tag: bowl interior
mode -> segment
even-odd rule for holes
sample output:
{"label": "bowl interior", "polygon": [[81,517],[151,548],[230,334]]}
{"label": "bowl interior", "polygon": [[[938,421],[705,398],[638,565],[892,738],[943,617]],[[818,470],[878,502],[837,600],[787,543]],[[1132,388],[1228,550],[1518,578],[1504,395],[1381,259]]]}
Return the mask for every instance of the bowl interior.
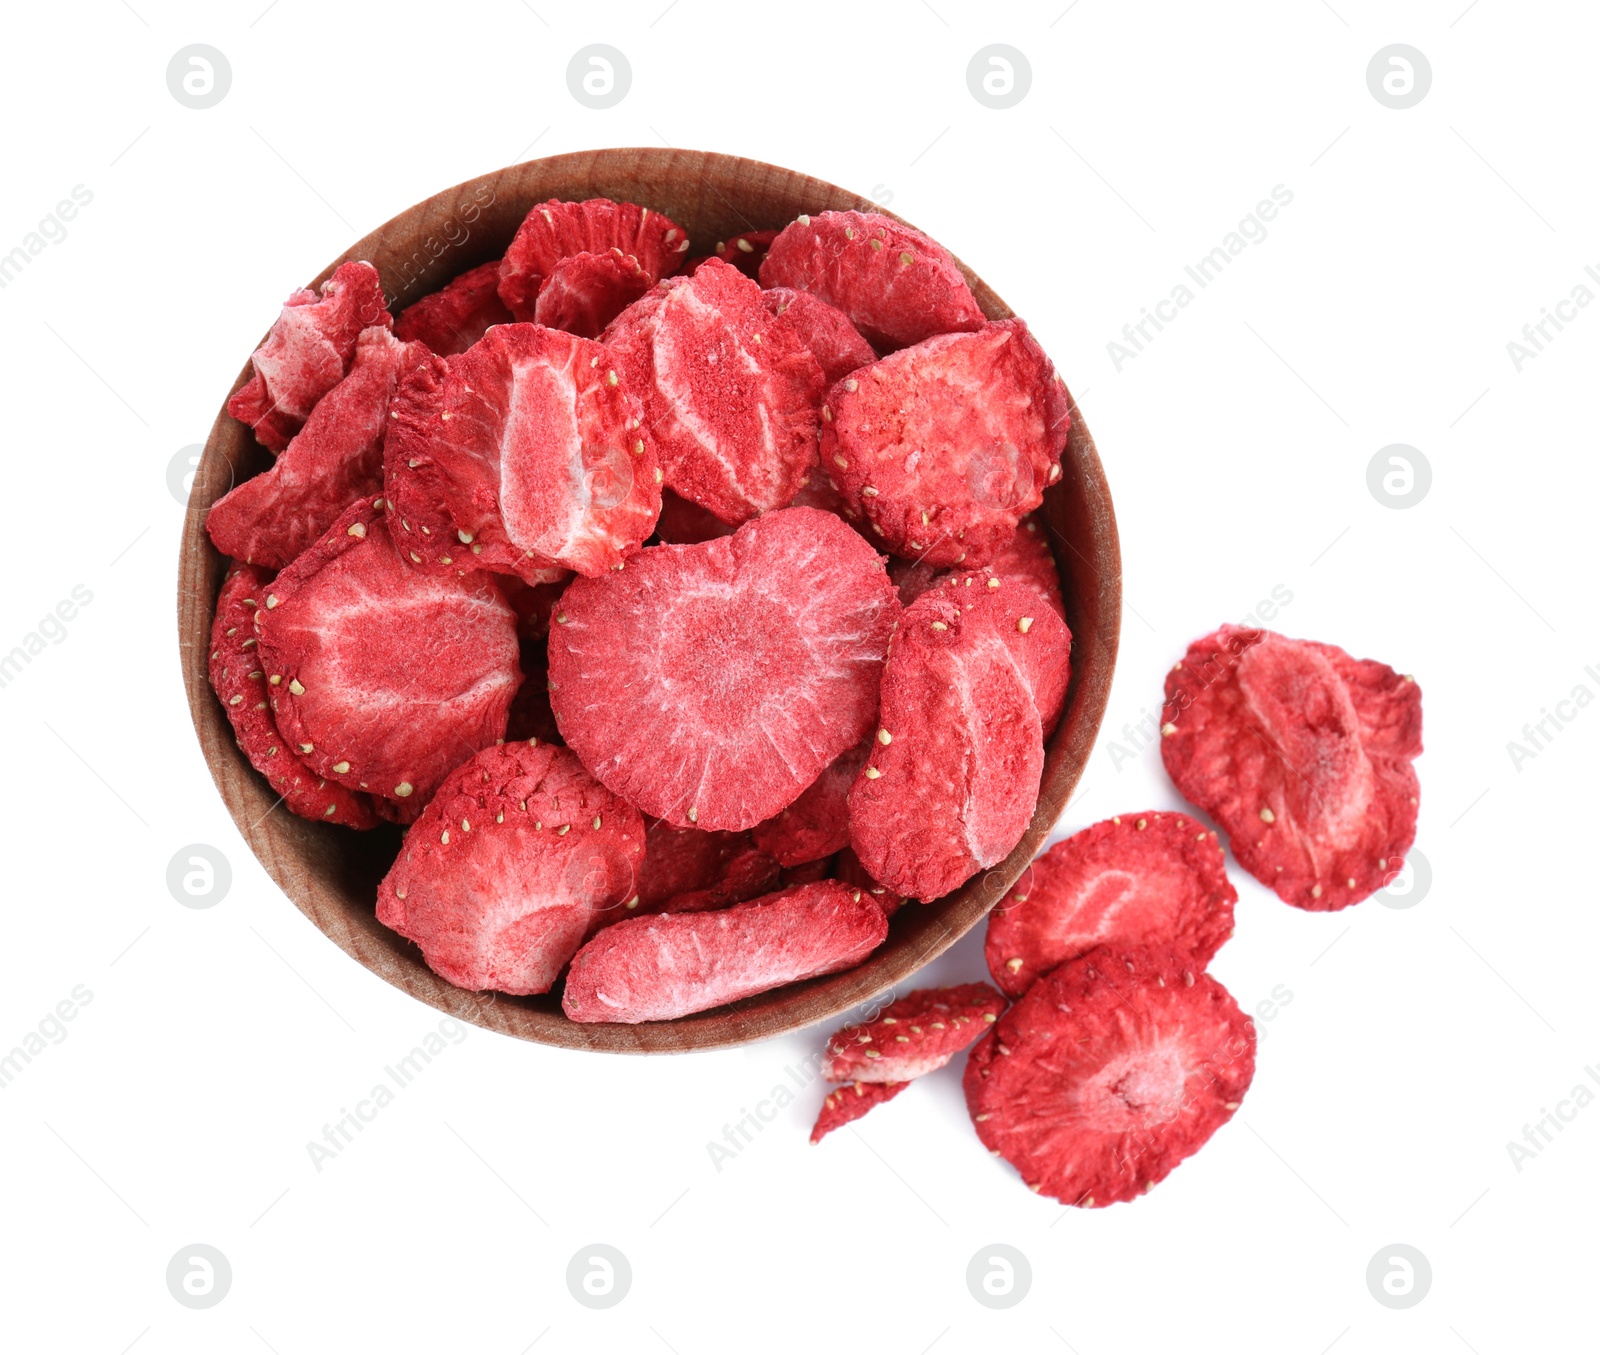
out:
{"label": "bowl interior", "polygon": [[[244,426],[220,410],[194,479],[181,545],[177,604],[183,673],[196,731],[219,791],[252,850],[295,905],[349,954],[385,980],[443,1012],[516,1037],[554,1045],[618,1052],[668,1052],[745,1043],[835,1016],[904,980],[984,917],[1040,848],[1084,768],[1108,698],[1121,621],[1120,551],[1110,495],[1092,438],[1074,402],[1062,479],[1045,494],[1042,516],[1048,526],[1073,639],[1072,670],[1064,718],[1049,747],[1037,809],[1026,833],[1008,858],[939,901],[900,909],[880,950],[854,970],[786,987],[672,1022],[625,1025],[571,1023],[552,996],[520,998],[458,990],[426,969],[418,949],[375,920],[375,888],[399,849],[400,831],[390,826],[365,834],[300,819],[285,811],[236,745],[225,714],[209,688],[206,658],[211,615],[225,563],[204,532],[204,517],[214,500],[272,460]],[[633,201],[667,214],[688,231],[696,255],[740,231],[780,227],[802,213],[833,209],[882,211],[875,203],[826,182],[768,164],[713,153],[644,148],[585,152],[527,162],[452,187],[403,213],[353,245],[308,285],[318,286],[341,261],[364,258],[376,266],[395,312],[467,269],[501,255],[530,207],[552,198],[606,197]],[[997,320],[1013,313],[991,289],[963,265],[984,314]],[[250,374],[247,362],[232,390]]]}

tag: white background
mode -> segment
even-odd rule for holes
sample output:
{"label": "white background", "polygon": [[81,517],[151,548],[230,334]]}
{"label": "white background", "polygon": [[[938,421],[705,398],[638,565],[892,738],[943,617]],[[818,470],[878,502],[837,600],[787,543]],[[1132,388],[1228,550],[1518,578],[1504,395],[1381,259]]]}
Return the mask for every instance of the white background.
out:
{"label": "white background", "polygon": [[[1592,1347],[1599,1108],[1587,1108],[1519,1172],[1505,1146],[1599,1066],[1593,705],[1518,770],[1506,745],[1596,669],[1594,396],[1600,308],[1584,311],[1519,373],[1505,345],[1600,266],[1593,10],[1504,0],[990,3],[764,4],[462,0],[448,6],[98,1],[8,8],[0,99],[7,135],[1,254],[82,183],[94,201],[0,293],[8,546],[0,651],[81,583],[94,600],[0,695],[7,878],[0,964],[0,1048],[18,1040],[79,983],[93,1000],[0,1097],[5,1223],[0,1241],[0,1346],[25,1351],[674,1351],[1020,1351],[1501,1352]],[[1417,906],[1304,915],[1238,873],[1238,931],[1212,968],[1249,1010],[1281,984],[1293,997],[1261,1025],[1259,1072],[1240,1115],[1146,1199],[1082,1212],[1033,1196],[972,1135],[953,1066],[814,1149],[815,1085],[719,1172],[705,1146],[818,1046],[825,1029],[707,1056],[623,1060],[545,1049],[472,1029],[320,1174],[305,1147],[440,1018],[348,960],[282,897],[242,844],[203,767],[180,690],[172,595],[182,509],[167,491],[168,461],[204,435],[238,366],[283,300],[356,237],[441,187],[533,154],[636,143],[719,149],[785,164],[880,198],[966,259],[1032,324],[1077,393],[1104,455],[1122,524],[1128,610],[1107,727],[1061,829],[1178,801],[1152,749],[1121,762],[1109,742],[1157,707],[1163,673],[1193,637],[1248,613],[1279,584],[1294,596],[1274,624],[1416,674],[1426,698],[1419,844],[1434,881]],[[1106,347],[1280,183],[1294,200],[1224,275],[1119,372]],[[209,912],[179,908],[164,884],[168,859],[190,842],[215,844],[233,864],[232,892]],[[619,1307],[590,1312],[567,1293],[567,1259],[593,1241],[622,1249],[635,1278]],[[195,1241],[221,1249],[235,1278],[219,1307],[190,1312],[167,1293],[167,1259]],[[963,1279],[974,1252],[1003,1241],[1030,1258],[1033,1290],[1008,1312],[980,1307]],[[1363,1278],[1374,1252],[1403,1241],[1429,1257],[1432,1292],[1407,1312],[1379,1306]],[[588,110],[567,91],[567,60],[593,41],[627,53],[633,87],[613,110]],[[214,109],[185,109],[166,89],[168,58],[195,41],[227,54],[233,86]],[[1368,93],[1368,59],[1396,41],[1426,53],[1434,82],[1420,105],[1395,112]],[[986,109],[967,90],[968,59],[996,41],[1027,54],[1033,87],[1014,109]],[[1368,493],[1367,462],[1389,442],[1420,448],[1434,471],[1425,501],[1397,512]],[[978,932],[929,969],[930,981],[981,976]]]}

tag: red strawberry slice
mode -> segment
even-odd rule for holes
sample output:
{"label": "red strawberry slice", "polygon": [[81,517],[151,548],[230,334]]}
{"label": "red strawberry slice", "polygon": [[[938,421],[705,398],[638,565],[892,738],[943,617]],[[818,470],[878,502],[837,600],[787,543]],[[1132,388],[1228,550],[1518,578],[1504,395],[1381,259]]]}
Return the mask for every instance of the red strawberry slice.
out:
{"label": "red strawberry slice", "polygon": [[310,768],[333,781],[399,799],[428,798],[451,770],[504,735],[509,707],[520,681],[515,615],[488,574],[428,576],[407,566],[393,549],[382,512],[363,500],[340,517],[321,540],[271,583],[255,619],[278,726]]}
{"label": "red strawberry slice", "polygon": [[604,338],[629,389],[639,392],[668,486],[733,525],[791,502],[816,457],[816,431],[824,385],[821,369],[792,326],[771,316],[758,286],[731,267],[711,259],[691,276],[670,280],[621,313]]}
{"label": "red strawberry slice", "polygon": [[318,402],[307,421],[270,468],[235,487],[212,506],[205,523],[213,542],[224,554],[277,571],[314,543],[352,502],[382,492],[382,442],[390,399],[403,364],[421,359],[423,348],[402,343],[386,328],[373,326],[360,334],[349,373]]}
{"label": "red strawberry slice", "polygon": [[1026,829],[1035,808],[1044,761],[1042,707],[1046,715],[1059,708],[1067,683],[1070,635],[1064,623],[1026,591],[979,572],[922,596],[905,612],[882,679],[880,724],[869,763],[850,791],[851,843],[867,872],[899,894],[927,901],[941,896],[1009,854]]}
{"label": "red strawberry slice", "polygon": [[1006,994],[1019,998],[1039,976],[1104,944],[1115,947],[1175,945],[1189,953],[1197,966],[1204,967],[1233,930],[1233,909],[1238,895],[1227,878],[1218,837],[1184,814],[1151,811],[1108,819],[1054,845],[1024,871],[1009,894],[989,915],[984,951],[991,975]]}
{"label": "red strawberry slice", "polygon": [[821,1071],[824,1078],[834,1082],[897,1083],[913,1079],[947,1065],[953,1057],[986,1033],[1007,1007],[1006,999],[987,984],[980,982],[917,990],[891,1003],[871,1020],[842,1028],[829,1038]]}
{"label": "red strawberry slice", "polygon": [[1066,393],[1048,358],[1020,319],[990,323],[974,333],[941,335],[893,354],[848,376],[830,389],[823,411],[821,465],[894,553],[936,565],[977,567],[989,562],[1012,540],[1019,521],[1041,504],[1044,489],[1061,477],[1060,459],[1070,421]]}
{"label": "red strawberry slice", "polygon": [[798,882],[788,881],[774,859],[756,847],[748,847],[732,858],[717,880],[706,887],[675,894],[660,906],[659,912],[670,913],[712,911],[755,899]]}
{"label": "red strawberry slice", "polygon": [[733,236],[726,241],[718,242],[715,249],[718,258],[738,269],[748,277],[755,279],[758,275],[759,268],[779,231],[774,229],[752,229]]}
{"label": "red strawberry slice", "polygon": [[719,911],[666,914],[626,920],[599,932],[574,958],[563,995],[562,1008],[572,1020],[632,1023],[665,1020],[708,1009],[784,985],[853,966],[883,942],[888,926],[882,911],[835,880],[800,886]]}
{"label": "red strawberry slice", "polygon": [[962,272],[948,253],[934,241],[903,224],[876,213],[826,212],[813,216],[801,216],[782,231],[772,243],[760,270],[760,282],[766,288],[787,287],[808,292],[842,311],[873,346],[886,353],[936,335],[978,330],[985,319]]}
{"label": "red strawberry slice", "polygon": [[217,602],[211,634],[210,681],[228,716],[241,750],[292,812],[302,817],[361,829],[377,826],[371,798],[321,777],[300,761],[278,730],[268,698],[268,688],[252,620],[266,595],[270,574],[246,565],[234,565],[226,576]]}
{"label": "red strawberry slice", "polygon": [[360,332],[372,326],[390,327],[392,318],[386,309],[379,274],[369,262],[351,261],[339,266],[318,292],[302,289],[291,295],[266,339],[252,356],[253,376],[228,400],[228,412],[252,428],[259,442],[275,451],[283,450],[311,413],[317,402],[346,376]]}
{"label": "red strawberry slice", "polygon": [[647,912],[657,911],[674,896],[714,887],[755,850],[749,833],[710,832],[691,827],[681,828],[659,818],[647,824],[646,853],[637,884],[638,907]]}
{"label": "red strawberry slice", "polygon": [[1180,792],[1223,826],[1239,864],[1286,901],[1309,910],[1334,910],[1359,901],[1395,880],[1415,836],[1420,788],[1412,762],[1422,751],[1421,692],[1415,681],[1376,661],[1352,659],[1343,649],[1249,628],[1226,626],[1191,645],[1185,658],[1167,675],[1161,746],[1164,764]]}
{"label": "red strawberry slice", "polygon": [[838,756],[793,803],[753,829],[755,843],[785,867],[793,867],[830,857],[850,844],[848,792],[871,750],[864,742]]}
{"label": "red strawberry slice", "polygon": [[964,1078],[967,1103],[981,1142],[1016,1167],[1029,1188],[1071,1205],[1099,1207],[1134,1198],[1161,1180],[1232,1117],[1253,1079],[1256,1031],[1224,987],[1180,950],[1100,948],[1039,980],[970,1054]]}
{"label": "red strawberry slice", "polygon": [[463,353],[479,340],[491,326],[513,322],[514,317],[500,299],[497,289],[500,261],[493,260],[459,275],[439,290],[424,296],[401,312],[395,319],[394,332],[401,340],[421,342],[440,357]]}
{"label": "red strawberry slice", "polygon": [[497,325],[468,352],[447,360],[435,358],[405,375],[395,394],[385,449],[385,492],[394,507],[396,541],[413,564],[436,573],[481,567],[518,575],[531,584],[550,581],[552,566],[597,575],[615,568],[652,532],[659,510],[659,473],[648,435],[640,426],[640,404],[617,376],[612,355],[598,343],[534,325]]}
{"label": "red strawberry slice", "polygon": [[795,801],[833,759],[860,741],[874,725],[883,658],[900,610],[878,555],[840,520],[814,509],[796,508],[764,515],[728,537],[693,546],[652,546],[605,578],[575,580],[564,596],[550,640],[552,703],[562,735],[598,778],[649,814],[682,826],[729,830],[750,828]]}
{"label": "red strawberry slice", "polygon": [[879,1083],[857,1082],[849,1086],[832,1090],[825,1098],[810,1136],[810,1143],[817,1144],[828,1134],[862,1117],[874,1108],[895,1097],[911,1083],[907,1081],[896,1083]]}
{"label": "red strawberry slice", "polygon": [[818,361],[829,387],[858,368],[869,365],[877,360],[877,354],[841,311],[807,292],[785,287],[775,287],[764,292],[766,303],[773,314],[786,320]]}
{"label": "red strawberry slice", "polygon": [[529,211],[500,264],[499,293],[517,320],[534,321],[539,288],[563,260],[579,254],[604,254],[614,248],[634,258],[653,283],[677,270],[690,244],[684,231],[668,218],[631,203],[599,198],[578,202],[549,201]]}
{"label": "red strawberry slice", "polygon": [[558,261],[540,286],[533,317],[537,324],[596,339],[621,311],[645,294],[657,280],[632,257],[615,248],[601,253],[579,253]]}
{"label": "red strawberry slice", "polygon": [[879,905],[888,917],[892,917],[907,900],[902,896],[874,879],[862,865],[853,848],[845,847],[835,859],[835,877],[857,889],[861,889]]}
{"label": "red strawberry slice", "polygon": [[408,834],[400,855],[378,890],[377,919],[420,945],[429,968],[458,987],[521,994],[546,993],[582,942],[594,915],[631,895],[643,853],[644,827],[638,812],[593,780],[570,752],[541,744],[511,743],[484,749],[450,775]]}

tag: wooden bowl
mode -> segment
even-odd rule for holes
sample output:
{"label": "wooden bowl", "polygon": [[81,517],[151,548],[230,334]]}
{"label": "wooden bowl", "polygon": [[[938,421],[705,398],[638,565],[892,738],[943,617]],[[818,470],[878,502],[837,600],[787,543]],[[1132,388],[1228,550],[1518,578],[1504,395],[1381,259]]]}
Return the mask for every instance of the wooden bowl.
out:
{"label": "wooden bowl", "polygon": [[[673,1052],[751,1042],[832,1017],[903,981],[983,918],[1040,848],[1086,764],[1107,701],[1118,643],[1121,603],[1120,552],[1111,499],[1096,448],[1075,404],[1061,480],[1046,493],[1042,510],[1060,572],[1074,647],[1066,713],[1048,751],[1037,809],[1023,838],[1006,860],[935,903],[901,908],[880,951],[854,970],[789,986],[677,1021],[634,1025],[571,1023],[553,996],[526,998],[466,992],[431,973],[416,947],[376,921],[375,888],[399,850],[399,830],[388,827],[362,834],[289,815],[237,747],[227,717],[208,684],[209,623],[225,565],[203,530],[206,512],[233,484],[266,467],[271,457],[223,405],[194,478],[181,542],[177,605],[184,681],[196,731],[219,791],[248,843],[273,879],[310,920],[356,960],[390,983],[445,1013],[516,1037],[548,1044],[613,1052]],[[689,231],[694,255],[741,231],[784,226],[799,214],[830,209],[881,210],[872,202],[826,182],[764,163],[712,153],[649,148],[600,150],[530,161],[457,185],[409,209],[350,247],[309,284],[316,287],[344,260],[365,259],[377,266],[393,311],[505,250],[528,209],[542,201],[600,196],[636,202],[664,212]],[[1004,302],[963,264],[983,313],[996,320],[1013,314]],[[231,389],[248,379],[248,362]]]}

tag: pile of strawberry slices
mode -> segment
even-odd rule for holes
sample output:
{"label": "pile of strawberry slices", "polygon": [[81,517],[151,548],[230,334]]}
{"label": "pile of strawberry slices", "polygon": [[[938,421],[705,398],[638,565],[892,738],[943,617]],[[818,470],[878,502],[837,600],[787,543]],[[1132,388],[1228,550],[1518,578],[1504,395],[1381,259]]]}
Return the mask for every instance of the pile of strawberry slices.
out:
{"label": "pile of strawberry slices", "polygon": [[[1141,1196],[1197,1150],[1237,1111],[1255,1073],[1255,1026],[1207,967],[1233,931],[1236,899],[1218,832],[1181,812],[1149,811],[1113,817],[1058,842],[1030,864],[989,916],[984,953],[993,983],[914,991],[830,1038],[819,1071],[831,1083],[812,1134],[813,1143],[884,1103],[970,1046],[963,1082],[969,1112],[981,1143],[1013,1166],[1032,1190],[1074,1206],[1099,1207]],[[1167,676],[1161,745],[1164,763],[1178,791],[1225,829],[1237,863],[1286,901],[1311,912],[1343,908],[1396,881],[1415,835],[1420,791],[1412,761],[1421,753],[1421,692],[1415,681],[1376,661],[1352,659],[1343,649],[1247,627],[1226,626],[1193,643]]]}
{"label": "pile of strawberry slices", "polygon": [[401,824],[405,841],[377,896],[377,915],[453,985],[521,995],[558,991],[575,1021],[661,1022],[858,964],[883,943],[895,908],[940,897],[1011,853],[1034,814],[1048,739],[1065,705],[1071,645],[1055,563],[1034,511],[1060,476],[1070,398],[1022,320],[987,321],[953,258],[929,238],[880,214],[830,211],[735,237],[696,257],[679,225],[646,207],[598,199],[543,203],[529,212],[506,252],[391,315],[375,267],[355,260],[289,300],[228,407],[277,457],[211,507],[206,529],[229,563],[214,618],[210,674],[242,749],[292,813],[357,830]]}

